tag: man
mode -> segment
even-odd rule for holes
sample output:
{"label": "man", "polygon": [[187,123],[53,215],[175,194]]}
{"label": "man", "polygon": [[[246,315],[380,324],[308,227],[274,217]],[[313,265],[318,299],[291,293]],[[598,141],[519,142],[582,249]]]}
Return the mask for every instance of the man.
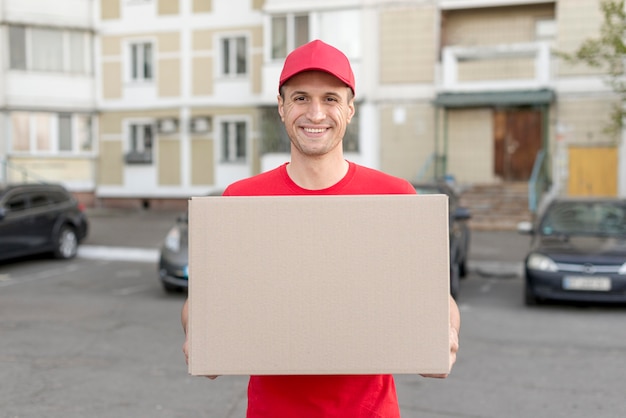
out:
{"label": "man", "polygon": [[[407,181],[346,161],[343,156],[342,142],[347,126],[354,114],[355,80],[349,61],[343,53],[331,46],[317,40],[296,49],[286,58],[279,82],[278,110],[291,142],[291,161],[275,169],[230,185],[224,192],[225,196],[274,195],[384,194],[414,194],[415,190]],[[391,375],[317,376],[251,376],[248,388],[248,417],[280,418],[285,417],[332,417],[345,418],[400,417],[394,380]],[[458,336],[460,325],[460,315],[455,301],[450,297],[450,364],[454,364],[458,347]],[[188,312],[186,302],[182,311],[182,324],[186,333]],[[187,357],[187,340],[182,349]],[[425,376],[444,378],[447,374]]]}

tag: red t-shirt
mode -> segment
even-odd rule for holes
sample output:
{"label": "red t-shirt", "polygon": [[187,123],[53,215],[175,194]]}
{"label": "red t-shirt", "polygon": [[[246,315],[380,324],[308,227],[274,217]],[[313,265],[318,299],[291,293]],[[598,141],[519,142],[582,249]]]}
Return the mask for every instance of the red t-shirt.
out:
{"label": "red t-shirt", "polygon": [[[247,418],[314,418],[399,418],[400,414],[393,375],[294,375],[292,376],[250,376],[248,388],[248,403]],[[385,174],[379,171],[350,163],[348,172],[344,178],[334,185],[326,189],[314,190],[303,189],[293,182],[288,175],[285,164],[277,168],[250,178],[233,183],[224,192],[225,196],[313,195],[360,195],[383,194],[415,194],[415,189],[405,180]]]}

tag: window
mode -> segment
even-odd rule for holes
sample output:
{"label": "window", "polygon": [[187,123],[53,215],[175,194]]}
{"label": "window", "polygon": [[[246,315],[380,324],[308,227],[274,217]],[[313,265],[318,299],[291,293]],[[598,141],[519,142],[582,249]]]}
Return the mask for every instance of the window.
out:
{"label": "window", "polygon": [[16,212],[24,210],[27,208],[27,194],[19,194],[10,198],[6,204],[6,208],[11,212]]}
{"label": "window", "polygon": [[80,151],[84,151],[89,152],[93,150],[93,146],[92,125],[91,116],[87,115],[76,115],[77,123],[77,131],[76,136]]}
{"label": "window", "polygon": [[58,134],[59,138],[59,145],[58,147],[59,151],[72,151],[72,144],[73,146],[72,137],[72,120],[70,114],[59,114],[58,126],[59,130]]}
{"label": "window", "polygon": [[223,75],[235,76],[240,75],[245,75],[247,72],[247,41],[245,37],[235,37],[231,38],[222,39],[222,71]]}
{"label": "window", "polygon": [[11,115],[12,149],[19,152],[24,151],[30,151],[30,114],[27,112],[12,112]]}
{"label": "window", "polygon": [[134,43],[130,45],[130,59],[131,81],[149,81],[153,79],[153,46],[151,42],[143,42],[139,43]]}
{"label": "window", "polygon": [[130,164],[152,164],[152,151],[153,145],[154,127],[152,123],[133,123],[129,125],[129,132],[128,151],[125,157],[126,162]]}
{"label": "window", "polygon": [[77,73],[87,73],[86,57],[85,36],[82,32],[73,31],[69,33],[69,42],[71,54],[70,55],[70,71]]}
{"label": "window", "polygon": [[91,71],[90,59],[91,53],[89,33],[85,31],[77,31],[9,25],[8,29],[10,50],[9,55],[9,69],[24,70],[81,73],[86,74]]}
{"label": "window", "polygon": [[51,151],[51,114],[47,113],[37,113],[34,115],[35,123],[35,135],[36,151],[43,151],[47,152]]}
{"label": "window", "polygon": [[34,208],[39,207],[43,207],[48,206],[49,203],[47,195],[45,192],[39,192],[37,193],[33,193],[30,197],[30,207]]}
{"label": "window", "polygon": [[43,154],[55,154],[59,153],[66,154],[70,153],[77,154],[93,151],[92,126],[92,116],[88,114],[55,113],[33,112],[12,112],[10,116],[11,124],[11,151],[20,153]]}
{"label": "window", "polygon": [[246,123],[242,121],[234,121],[232,122],[222,122],[221,126],[222,128],[222,139],[221,143],[222,147],[222,152],[221,154],[223,162],[245,162],[247,149],[247,144]]}
{"label": "window", "polygon": [[24,26],[9,26],[9,42],[10,54],[9,58],[10,62],[9,64],[11,69],[26,70],[26,31]]}
{"label": "window", "polygon": [[309,14],[297,15],[289,14],[272,17],[271,24],[271,59],[281,59],[285,58],[288,52],[304,44],[309,41]]}
{"label": "window", "polygon": [[63,71],[63,31],[51,29],[30,28],[32,41],[29,45],[32,45],[32,69],[39,71]]}

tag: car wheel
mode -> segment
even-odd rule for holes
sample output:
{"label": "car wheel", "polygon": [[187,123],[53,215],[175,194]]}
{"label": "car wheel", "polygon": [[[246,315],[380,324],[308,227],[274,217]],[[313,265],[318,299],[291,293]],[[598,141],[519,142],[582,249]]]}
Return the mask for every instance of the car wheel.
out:
{"label": "car wheel", "polygon": [[537,297],[534,293],[531,286],[527,283],[525,285],[524,301],[526,306],[534,306],[539,304],[539,301]]}
{"label": "car wheel", "polygon": [[458,295],[460,286],[460,281],[459,266],[455,263],[450,266],[450,293],[452,297],[456,299]]}
{"label": "car wheel", "polygon": [[77,253],[78,247],[78,239],[75,230],[71,226],[67,225],[63,225],[60,229],[56,241],[56,245],[54,250],[54,254],[55,258],[64,259],[69,259],[75,257]]}

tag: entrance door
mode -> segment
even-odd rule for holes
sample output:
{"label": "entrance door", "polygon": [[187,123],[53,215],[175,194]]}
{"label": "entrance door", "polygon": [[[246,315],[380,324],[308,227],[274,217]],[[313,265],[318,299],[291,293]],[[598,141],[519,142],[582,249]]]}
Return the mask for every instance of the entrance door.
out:
{"label": "entrance door", "polygon": [[529,180],[537,153],[542,148],[542,115],[540,110],[530,109],[503,109],[494,111],[494,160],[495,174],[506,181],[525,181]]}

